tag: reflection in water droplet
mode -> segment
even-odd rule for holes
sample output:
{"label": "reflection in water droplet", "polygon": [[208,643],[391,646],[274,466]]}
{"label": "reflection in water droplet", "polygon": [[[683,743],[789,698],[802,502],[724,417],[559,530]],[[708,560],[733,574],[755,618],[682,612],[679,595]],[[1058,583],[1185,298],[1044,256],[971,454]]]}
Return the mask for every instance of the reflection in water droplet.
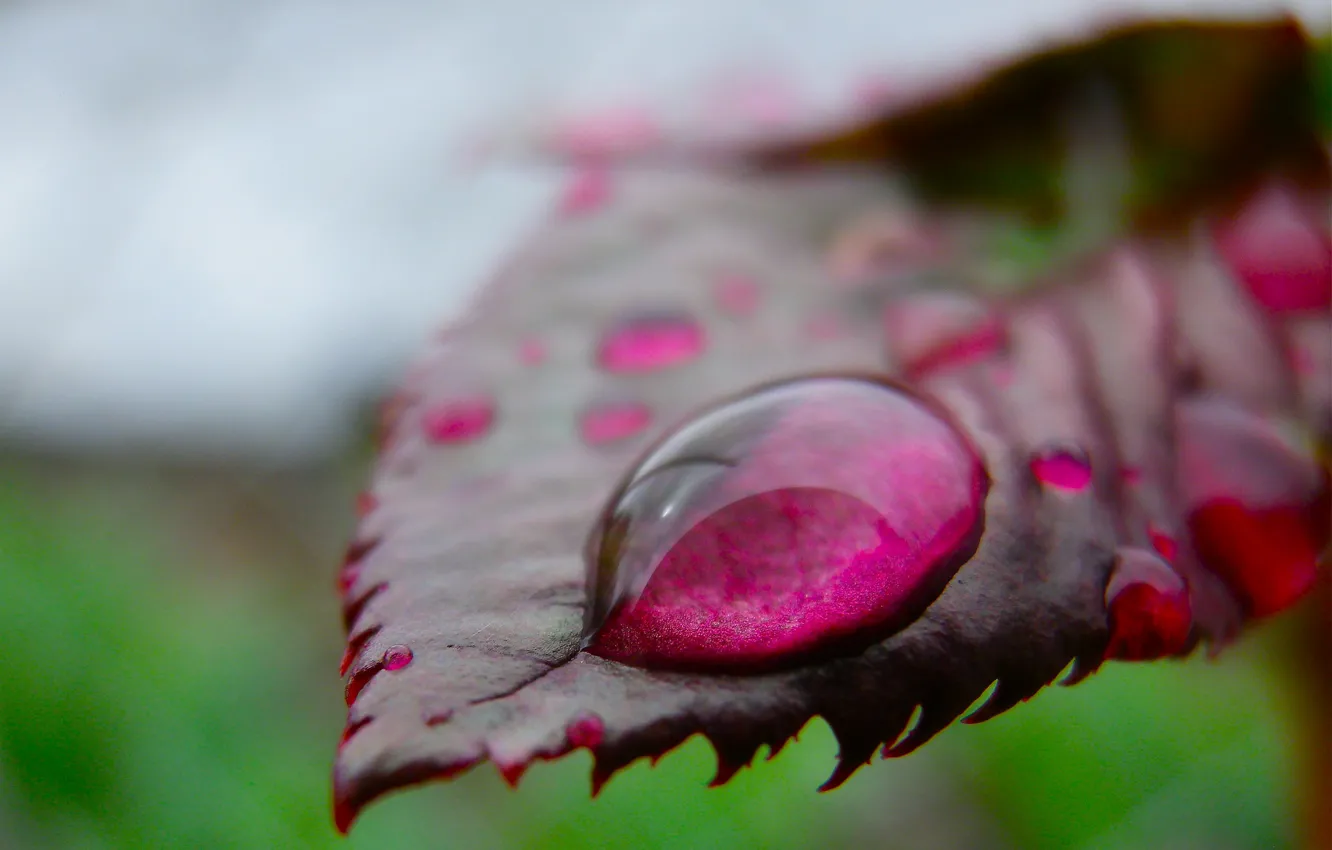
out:
{"label": "reflection in water droplet", "polygon": [[856,650],[911,622],[933,600],[978,544],[988,479],[971,445],[940,412],[900,389],[867,377],[801,379],[770,385],[710,409],[670,435],[635,468],[614,495],[588,542],[589,601],[583,640],[593,654],[648,666],[750,671],[795,663],[812,655]]}
{"label": "reflection in water droplet", "polygon": [[1037,480],[1046,485],[1060,489],[1075,491],[1086,489],[1091,482],[1092,472],[1090,463],[1084,455],[1068,450],[1056,449],[1034,456],[1030,463],[1031,470]]}
{"label": "reflection in water droplet", "polygon": [[597,354],[597,363],[604,370],[615,373],[640,373],[665,368],[692,360],[702,352],[706,344],[704,330],[696,321],[685,314],[666,314],[642,316],[622,321],[611,328],[602,339]]}
{"label": "reflection in water droplet", "polygon": [[388,648],[383,655],[383,669],[387,671],[395,671],[406,667],[413,659],[413,653],[409,647],[402,645],[395,645]]}
{"label": "reflection in water droplet", "polygon": [[625,439],[643,431],[651,422],[651,411],[645,404],[638,402],[617,402],[591,405],[580,416],[579,429],[582,439],[590,445],[599,445]]}
{"label": "reflection in water droplet", "polygon": [[448,444],[467,442],[483,436],[493,424],[495,409],[493,400],[485,395],[442,402],[432,406],[422,416],[422,427],[428,440],[435,443]]}

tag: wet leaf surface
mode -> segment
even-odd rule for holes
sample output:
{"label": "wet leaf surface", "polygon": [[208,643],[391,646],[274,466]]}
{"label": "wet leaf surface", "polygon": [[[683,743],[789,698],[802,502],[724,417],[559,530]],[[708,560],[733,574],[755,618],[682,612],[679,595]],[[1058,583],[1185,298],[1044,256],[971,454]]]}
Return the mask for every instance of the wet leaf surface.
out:
{"label": "wet leaf surface", "polygon": [[[1186,524],[1223,490],[1240,511],[1277,506],[1304,520],[1325,490],[1317,469],[1266,424],[1266,418],[1320,403],[1294,385],[1246,399],[1245,388],[1286,378],[1284,359],[1261,360],[1294,326],[1327,325],[1327,316],[1269,317],[1247,300],[1241,277],[1202,246],[1126,245],[1017,300],[989,302],[940,280],[965,280],[966,249],[920,251],[916,239],[867,240],[868,272],[847,280],[832,259],[865,219],[894,221],[890,232],[952,234],[911,206],[881,172],[833,170],[758,177],[662,171],[607,172],[597,204],[563,205],[547,228],[480,295],[469,318],[444,334],[415,367],[391,408],[368,509],[344,567],[349,721],[334,770],[337,821],[344,830],[365,803],[396,787],[455,774],[488,758],[513,783],[530,763],[586,747],[595,755],[594,788],[635,758],[657,756],[699,732],[717,749],[720,784],[767,746],[774,753],[814,715],[825,717],[841,743],[840,761],[824,788],[837,786],[882,748],[885,755],[904,755],[946,727],[995,684],[988,700],[967,719],[980,722],[1029,697],[1071,665],[1070,683],[1094,671],[1106,656],[1138,659],[1185,653],[1201,639],[1224,645],[1252,611],[1252,592],[1233,575],[1271,567],[1260,548],[1218,574],[1197,560]],[[956,547],[957,570],[904,621],[829,652],[725,669],[670,669],[656,656],[581,651],[594,521],[645,451],[703,407],[791,376],[829,373],[913,378],[884,389],[937,408],[984,470],[980,535]],[[1201,435],[1187,462],[1206,466],[1222,457],[1280,456],[1284,463],[1259,476],[1239,471],[1212,489],[1181,487],[1176,436]],[[1238,304],[1224,321],[1179,321],[1183,287],[1212,287],[1205,304]],[[1237,340],[1259,374],[1247,385],[1215,361],[1239,356]],[[846,433],[834,422],[799,439],[831,447]],[[745,281],[744,310],[736,311],[726,287]],[[588,426],[588,411],[608,411],[610,425]],[[1236,331],[1226,349],[1213,337],[1219,326]],[[684,600],[704,586],[680,578]],[[650,613],[639,642],[655,640]]]}

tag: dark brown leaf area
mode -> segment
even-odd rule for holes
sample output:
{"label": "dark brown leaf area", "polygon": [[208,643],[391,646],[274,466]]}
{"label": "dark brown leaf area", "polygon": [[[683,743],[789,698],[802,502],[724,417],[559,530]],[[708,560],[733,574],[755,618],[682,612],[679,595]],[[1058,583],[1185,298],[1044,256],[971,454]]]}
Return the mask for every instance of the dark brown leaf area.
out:
{"label": "dark brown leaf area", "polygon": [[[882,747],[886,755],[905,755],[951,723],[994,682],[997,689],[972,718],[986,719],[1033,695],[1074,661],[1073,680],[1099,666],[1110,637],[1105,593],[1117,566],[1156,557],[1162,535],[1179,544],[1173,565],[1190,583],[1196,640],[1225,641],[1241,626],[1242,604],[1190,553],[1176,468],[1175,420],[1180,394],[1216,391],[1268,411],[1324,415],[1332,364],[1313,356],[1296,382],[1286,364],[1292,344],[1329,339],[1324,315],[1276,326],[1241,304],[1236,282],[1208,255],[1157,247],[1122,248],[1020,302],[989,305],[965,290],[967,250],[956,233],[926,222],[879,170],[756,176],[637,171],[583,175],[556,219],[481,294],[471,313],[418,362],[394,405],[367,509],[343,574],[348,631],[348,732],[338,752],[334,781],[337,823],[345,830],[363,805],[393,788],[455,774],[489,758],[513,782],[530,762],[586,747],[595,755],[594,787],[637,758],[657,755],[701,732],[716,746],[722,783],[766,745],[774,752],[816,714],[825,718],[840,739],[840,760],[826,787],[838,785]],[[609,492],[643,448],[702,405],[772,379],[830,370],[913,375],[919,388],[947,407],[977,448],[991,480],[980,547],[919,620],[851,658],[758,675],[698,675],[641,669],[578,652],[586,590],[583,543]],[[615,332],[636,322],[665,328],[656,361],[633,363],[607,353]],[[1069,458],[1091,469],[1084,487],[1054,486],[1034,470],[1042,457]],[[1225,315],[1179,317],[1175,305],[1188,287],[1190,302]],[[1245,370],[1218,366],[1218,357],[1244,361]],[[957,282],[941,301],[938,280]]]}

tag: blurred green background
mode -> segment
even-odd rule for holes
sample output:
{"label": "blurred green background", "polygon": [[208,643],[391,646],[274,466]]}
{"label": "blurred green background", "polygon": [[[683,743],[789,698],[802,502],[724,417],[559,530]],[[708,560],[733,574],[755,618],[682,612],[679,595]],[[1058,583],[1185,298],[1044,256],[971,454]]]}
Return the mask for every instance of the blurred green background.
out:
{"label": "blurred green background", "polygon": [[[1111,666],[1077,688],[1049,688],[1027,704],[978,727],[957,726],[911,757],[866,768],[836,793],[814,792],[833,766],[837,745],[818,719],[779,756],[710,791],[714,755],[696,738],[652,767],[642,761],[615,778],[595,801],[590,799],[588,754],[535,765],[515,791],[485,765],[452,782],[393,796],[371,807],[345,840],[334,833],[330,813],[330,765],[346,714],[337,669],[343,640],[333,579],[369,458],[358,455],[338,464],[283,468],[164,461],[160,458],[38,455],[12,449],[0,456],[0,777],[0,848],[27,848],[765,847],[1010,848],[1284,848],[1298,843],[1317,749],[1330,744],[1310,719],[1329,709],[1315,698],[1327,676],[1305,656],[1311,641],[1323,640],[1314,601],[1255,631],[1217,660]],[[1063,244],[1065,231],[1038,220],[1003,232],[995,250],[1026,274]],[[1328,128],[1330,55],[1325,41],[1317,63],[1323,127]]]}
{"label": "blurred green background", "polygon": [[956,727],[910,758],[869,766],[837,793],[814,793],[832,766],[837,747],[823,721],[815,721],[779,757],[709,791],[714,755],[696,738],[652,767],[638,762],[589,800],[587,753],[535,766],[514,791],[487,765],[453,782],[397,795],[369,809],[348,840],[335,836],[329,814],[329,767],[345,714],[336,669],[342,644],[332,575],[348,524],[359,468],[270,471],[9,457],[0,494],[0,616],[5,689],[0,697],[0,846],[17,848],[188,847],[759,847],[1280,848],[1295,842],[1298,804],[1301,676],[1290,653],[1308,610],[1262,628],[1218,661],[1111,666],[1077,688],[1049,688],[1030,703],[979,727]]}

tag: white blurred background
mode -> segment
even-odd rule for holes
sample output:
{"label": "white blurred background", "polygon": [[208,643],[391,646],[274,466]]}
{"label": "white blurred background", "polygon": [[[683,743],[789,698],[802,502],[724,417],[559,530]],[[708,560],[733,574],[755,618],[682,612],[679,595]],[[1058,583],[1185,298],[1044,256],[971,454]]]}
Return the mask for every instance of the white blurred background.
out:
{"label": "white blurred background", "polygon": [[1325,31],[1332,13],[1326,0],[1287,2],[1035,0],[861,0],[641,0],[352,3],[305,0],[105,0],[101,2],[0,1],[0,442],[51,448],[113,448],[282,460],[327,456],[350,438],[359,406],[385,389],[429,330],[451,314],[546,207],[559,177],[554,171],[474,156],[481,140],[529,136],[556,118],[611,104],[644,104],[675,116],[674,130],[689,135],[694,104],[723,79],[781,80],[797,123],[842,110],[872,75],[901,90],[920,91],[1049,40],[1069,39],[1142,14],[1241,17],[1286,8]]}

